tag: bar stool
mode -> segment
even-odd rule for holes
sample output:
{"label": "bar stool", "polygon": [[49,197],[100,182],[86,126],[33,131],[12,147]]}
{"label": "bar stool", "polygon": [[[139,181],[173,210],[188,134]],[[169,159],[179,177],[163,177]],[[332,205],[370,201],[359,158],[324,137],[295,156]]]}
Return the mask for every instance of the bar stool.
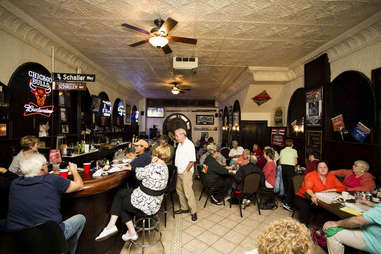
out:
{"label": "bar stool", "polygon": [[128,247],[128,253],[132,252],[131,251],[131,247],[134,246],[142,248],[142,254],[144,254],[144,249],[155,246],[156,244],[160,243],[163,249],[163,253],[165,253],[165,249],[162,240],[162,234],[159,228],[159,219],[157,214],[151,215],[147,215],[142,213],[135,216],[134,221],[134,226],[137,233],[141,232],[141,234],[136,241],[130,240],[130,243]]}

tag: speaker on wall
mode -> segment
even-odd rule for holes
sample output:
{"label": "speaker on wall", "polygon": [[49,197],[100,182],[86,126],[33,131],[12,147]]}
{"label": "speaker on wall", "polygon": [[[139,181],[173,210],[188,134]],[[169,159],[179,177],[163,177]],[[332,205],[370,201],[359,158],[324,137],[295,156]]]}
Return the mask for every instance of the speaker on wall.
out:
{"label": "speaker on wall", "polygon": [[140,113],[141,116],[144,116],[144,113],[146,112],[142,111]]}

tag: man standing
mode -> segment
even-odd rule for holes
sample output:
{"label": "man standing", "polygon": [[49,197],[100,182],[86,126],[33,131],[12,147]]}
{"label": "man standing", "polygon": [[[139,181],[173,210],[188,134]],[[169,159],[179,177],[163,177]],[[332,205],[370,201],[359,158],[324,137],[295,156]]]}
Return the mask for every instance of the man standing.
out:
{"label": "man standing", "polygon": [[293,140],[287,138],[286,142],[286,146],[285,148],[281,150],[279,159],[282,170],[282,175],[284,187],[285,195],[282,206],[287,210],[292,211],[292,205],[295,194],[295,191],[294,191],[292,179],[295,174],[295,165],[297,164],[297,160],[298,156],[297,152],[293,147]]}
{"label": "man standing", "polygon": [[366,200],[361,200],[357,202],[373,207],[373,208],[360,215],[337,221],[327,221],[322,228],[325,230],[332,228],[332,230],[343,228],[342,230],[327,238],[327,245],[329,254],[344,254],[345,249],[344,244],[360,250],[366,251],[370,253],[381,253],[381,243],[380,239],[381,233],[381,204],[376,204]]}
{"label": "man standing", "polygon": [[83,215],[79,214],[73,216],[62,222],[62,216],[60,212],[61,204],[61,194],[78,191],[83,188],[83,182],[81,177],[77,171],[77,165],[69,162],[68,170],[72,173],[73,181],[66,179],[54,174],[48,174],[48,170],[46,166],[47,161],[44,156],[38,153],[35,153],[23,158],[20,163],[20,168],[23,176],[17,178],[11,183],[9,195],[9,205],[7,221],[7,229],[12,230],[18,230],[49,221],[53,221],[58,224],[64,233],[65,238],[69,239],[73,237],[75,243],[69,253],[75,254],[79,238],[84,227],[86,219]]}
{"label": "man standing", "polygon": [[192,217],[192,221],[197,221],[197,207],[192,187],[193,183],[194,162],[196,161],[195,151],[195,147],[193,143],[186,137],[186,131],[181,128],[175,131],[175,137],[178,144],[175,157],[175,165],[177,169],[178,176],[177,177],[176,191],[179,197],[180,205],[180,209],[174,212],[177,214],[188,213],[190,212]]}

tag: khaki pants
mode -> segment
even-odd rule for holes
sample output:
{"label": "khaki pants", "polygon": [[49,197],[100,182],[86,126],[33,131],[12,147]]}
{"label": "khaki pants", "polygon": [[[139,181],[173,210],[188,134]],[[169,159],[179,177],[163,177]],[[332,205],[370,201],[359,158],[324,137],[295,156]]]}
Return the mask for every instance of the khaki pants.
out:
{"label": "khaki pants", "polygon": [[366,242],[364,240],[362,231],[358,229],[354,230],[349,230],[345,229],[328,238],[327,239],[327,246],[329,254],[344,254],[345,245],[349,246],[356,249],[365,251]]}
{"label": "khaki pants", "polygon": [[192,214],[196,213],[197,211],[197,207],[195,198],[192,186],[193,184],[193,174],[190,170],[187,172],[183,172],[185,173],[177,175],[176,191],[179,197],[180,205],[180,209],[186,210],[189,208]]}

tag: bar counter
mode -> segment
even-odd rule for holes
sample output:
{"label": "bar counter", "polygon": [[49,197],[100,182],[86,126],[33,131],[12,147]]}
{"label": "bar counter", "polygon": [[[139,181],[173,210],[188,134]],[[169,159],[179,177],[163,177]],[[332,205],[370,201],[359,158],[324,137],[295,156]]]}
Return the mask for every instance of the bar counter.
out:
{"label": "bar counter", "polygon": [[101,177],[93,178],[91,173],[87,177],[81,172],[81,176],[84,181],[84,187],[81,191],[64,195],[62,202],[62,208],[61,208],[64,220],[76,214],[83,214],[86,218],[86,224],[79,241],[77,253],[82,254],[92,253],[99,254],[104,254],[109,251],[112,247],[121,246],[116,248],[120,250],[122,248],[123,244],[119,238],[119,234],[102,242],[96,242],[95,238],[103,229],[107,224],[110,217],[110,211],[113,198],[116,192],[121,188],[125,188],[126,179],[129,175],[129,171],[122,171]]}

